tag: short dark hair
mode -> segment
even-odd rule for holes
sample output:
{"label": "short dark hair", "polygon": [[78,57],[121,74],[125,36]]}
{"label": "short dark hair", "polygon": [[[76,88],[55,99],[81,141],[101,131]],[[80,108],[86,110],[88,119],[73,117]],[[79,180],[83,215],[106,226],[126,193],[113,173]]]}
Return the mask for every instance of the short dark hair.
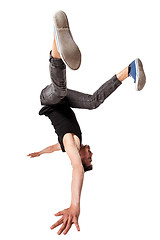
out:
{"label": "short dark hair", "polygon": [[84,172],[85,172],[89,171],[93,169],[93,165],[92,164],[87,167],[85,166],[87,165],[83,164]]}

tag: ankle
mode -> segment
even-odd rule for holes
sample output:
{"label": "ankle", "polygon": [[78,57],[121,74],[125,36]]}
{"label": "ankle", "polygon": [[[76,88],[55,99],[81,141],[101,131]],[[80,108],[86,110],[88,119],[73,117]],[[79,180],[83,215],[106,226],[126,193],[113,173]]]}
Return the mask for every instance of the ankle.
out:
{"label": "ankle", "polygon": [[54,37],[53,42],[51,54],[53,58],[61,59],[60,53],[58,51],[55,37],[55,34],[53,34]]}
{"label": "ankle", "polygon": [[58,51],[56,51],[53,49],[52,48],[51,55],[52,57],[57,59],[61,59],[61,57]]}
{"label": "ankle", "polygon": [[129,70],[129,66],[127,66],[127,67],[120,72],[121,73],[116,74],[116,75],[118,79],[118,80],[122,82],[124,80],[128,77]]}

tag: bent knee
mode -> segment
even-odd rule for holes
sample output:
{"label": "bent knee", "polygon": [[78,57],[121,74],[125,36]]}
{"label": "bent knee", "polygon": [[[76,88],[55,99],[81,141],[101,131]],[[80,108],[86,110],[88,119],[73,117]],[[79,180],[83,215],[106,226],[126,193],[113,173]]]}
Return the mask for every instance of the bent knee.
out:
{"label": "bent knee", "polygon": [[60,90],[56,89],[55,93],[57,97],[61,99],[62,101],[63,98],[67,96],[67,89],[58,89]]}
{"label": "bent knee", "polygon": [[100,100],[95,99],[91,101],[90,104],[90,108],[88,109],[92,110],[97,109],[103,102],[104,101]]}
{"label": "bent knee", "polygon": [[66,95],[67,94],[66,91],[57,92],[49,94],[47,94],[42,90],[41,94],[40,95],[40,99],[41,105],[53,105],[57,104],[63,100],[63,99]]}

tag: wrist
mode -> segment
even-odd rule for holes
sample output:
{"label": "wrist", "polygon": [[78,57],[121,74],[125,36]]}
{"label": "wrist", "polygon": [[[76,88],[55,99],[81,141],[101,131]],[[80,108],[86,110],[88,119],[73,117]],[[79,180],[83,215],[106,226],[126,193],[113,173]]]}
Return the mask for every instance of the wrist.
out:
{"label": "wrist", "polygon": [[74,203],[72,201],[70,207],[75,209],[80,210],[80,202],[78,203]]}
{"label": "wrist", "polygon": [[71,211],[73,211],[75,215],[79,216],[80,214],[80,204],[76,205],[78,204],[74,205],[76,204],[71,204],[70,207]]}

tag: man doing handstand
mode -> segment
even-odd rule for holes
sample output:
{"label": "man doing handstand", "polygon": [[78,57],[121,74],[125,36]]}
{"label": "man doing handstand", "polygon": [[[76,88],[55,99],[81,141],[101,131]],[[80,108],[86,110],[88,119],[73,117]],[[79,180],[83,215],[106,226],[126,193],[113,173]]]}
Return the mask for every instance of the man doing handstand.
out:
{"label": "man doing handstand", "polygon": [[101,105],[107,97],[117,89],[128,76],[132,76],[136,85],[136,90],[140,90],[144,87],[146,80],[141,60],[137,59],[119,73],[115,75],[109,80],[104,83],[93,95],[83,93],[68,89],[66,85],[66,67],[65,62],[71,69],[75,70],[78,69],[81,63],[81,54],[79,49],[73,39],[69,26],[68,20],[66,15],[63,11],[59,11],[54,16],[54,38],[52,48],[49,58],[50,65],[49,66],[52,83],[43,89],[40,96],[41,104],[44,105],[38,114],[47,116],[51,121],[55,129],[55,131],[58,136],[58,143],[46,148],[41,151],[29,154],[31,158],[39,156],[45,153],[51,153],[60,150],[67,153],[72,165],[71,202],[70,207],[54,215],[59,216],[63,216],[56,223],[51,226],[51,230],[62,224],[61,228],[59,229],[58,234],[66,234],[74,223],[78,231],[80,230],[78,222],[78,218],[80,213],[80,198],[84,175],[83,173],[92,169],[92,153],[89,145],[82,145],[82,135],[81,130],[75,115],[71,108],[91,109],[95,109]]}

